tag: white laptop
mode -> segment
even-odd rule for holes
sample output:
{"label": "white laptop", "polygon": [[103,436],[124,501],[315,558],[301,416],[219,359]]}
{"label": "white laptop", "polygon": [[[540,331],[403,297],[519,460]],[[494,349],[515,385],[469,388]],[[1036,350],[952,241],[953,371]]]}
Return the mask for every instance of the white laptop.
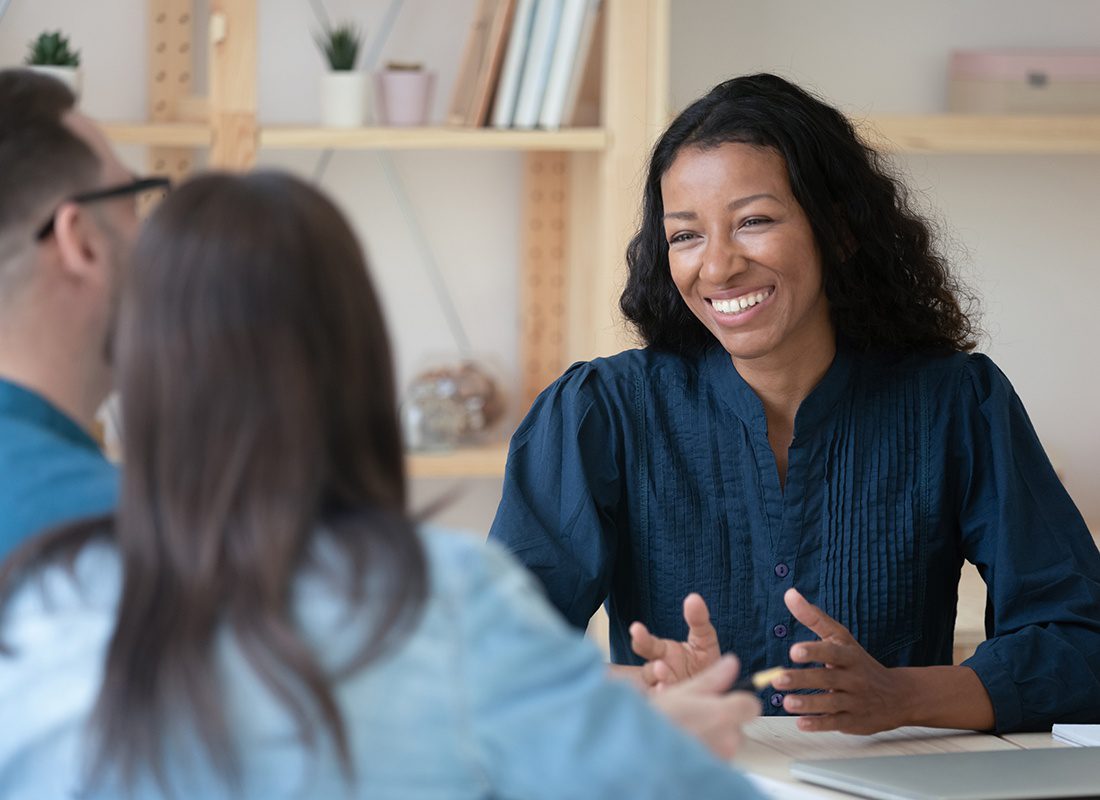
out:
{"label": "white laptop", "polygon": [[1041,749],[1026,749],[796,761],[791,764],[791,775],[801,780],[864,797],[882,800],[1026,800],[1052,798],[1100,798],[1100,747],[1068,747]]}

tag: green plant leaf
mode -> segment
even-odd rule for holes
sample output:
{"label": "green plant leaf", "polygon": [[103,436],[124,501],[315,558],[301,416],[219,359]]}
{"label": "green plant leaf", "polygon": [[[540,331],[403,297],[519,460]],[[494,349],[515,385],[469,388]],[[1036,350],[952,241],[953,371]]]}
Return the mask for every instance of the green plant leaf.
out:
{"label": "green plant leaf", "polygon": [[363,40],[363,35],[357,27],[349,23],[345,23],[332,28],[328,28],[314,37],[331,69],[335,71],[349,71],[354,69]]}
{"label": "green plant leaf", "polygon": [[44,32],[29,44],[28,53],[24,62],[29,65],[78,67],[80,63],[80,52],[70,49],[70,40],[59,31]]}

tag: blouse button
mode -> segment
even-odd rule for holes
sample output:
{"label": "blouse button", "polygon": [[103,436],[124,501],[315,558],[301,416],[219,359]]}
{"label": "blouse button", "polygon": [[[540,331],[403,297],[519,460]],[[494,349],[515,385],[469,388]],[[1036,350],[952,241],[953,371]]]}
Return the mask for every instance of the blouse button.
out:
{"label": "blouse button", "polygon": [[787,627],[783,624],[778,624],[774,626],[773,631],[774,636],[778,638],[786,638],[788,631]]}
{"label": "blouse button", "polygon": [[790,571],[788,566],[784,563],[779,563],[774,567],[774,571],[777,577],[782,578],[787,577]]}
{"label": "blouse button", "polygon": [[780,708],[783,703],[783,694],[779,693],[773,693],[769,700],[770,705],[775,708]]}

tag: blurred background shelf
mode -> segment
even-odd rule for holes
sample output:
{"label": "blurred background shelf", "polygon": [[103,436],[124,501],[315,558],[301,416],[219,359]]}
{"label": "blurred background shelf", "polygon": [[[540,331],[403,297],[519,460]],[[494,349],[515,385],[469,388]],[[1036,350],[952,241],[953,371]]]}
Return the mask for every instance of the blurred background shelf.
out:
{"label": "blurred background shelf", "polygon": [[501,130],[485,128],[422,127],[418,128],[374,127],[350,129],[311,127],[272,126],[260,129],[260,147],[287,149],[374,149],[397,150],[432,149],[443,150],[508,150],[531,151],[601,151],[606,147],[608,139],[606,132],[599,128],[566,129],[555,131],[529,130]]}
{"label": "blurred background shelf", "polygon": [[[1034,154],[1079,154],[1100,153],[1100,115],[1050,115],[1012,116],[948,114],[872,116],[856,122],[872,144],[890,152],[905,153]],[[412,128],[375,127],[348,129],[301,126],[273,126],[259,129],[259,146],[280,149],[419,150],[482,150],[576,152],[601,152],[608,146],[609,136],[603,128],[564,129],[556,131],[434,127]],[[107,135],[117,143],[186,148],[210,146],[212,138],[212,128],[202,123],[137,123],[117,122],[104,125]]]}
{"label": "blurred background shelf", "polygon": [[856,123],[872,145],[891,152],[909,153],[1030,154],[1079,154],[1100,153],[1100,115],[1012,115],[923,114],[872,116]]}
{"label": "blurred background shelf", "polygon": [[109,122],[102,125],[108,137],[118,144],[134,144],[160,147],[181,148],[204,147],[210,145],[212,137],[211,128],[204,123],[143,123]]}
{"label": "blurred background shelf", "polygon": [[501,478],[504,474],[508,445],[502,442],[481,447],[461,449],[437,453],[410,453],[405,457],[409,476],[415,478]]}

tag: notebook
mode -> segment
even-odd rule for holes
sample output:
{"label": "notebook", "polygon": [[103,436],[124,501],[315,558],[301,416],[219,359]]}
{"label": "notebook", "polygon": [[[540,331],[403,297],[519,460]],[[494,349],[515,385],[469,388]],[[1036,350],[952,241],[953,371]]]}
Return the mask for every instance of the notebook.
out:
{"label": "notebook", "polygon": [[877,800],[1019,800],[1043,798],[1071,798],[1100,797],[1100,747],[1068,747],[1064,748],[1006,750],[798,761],[791,764],[791,775],[801,780]]}
{"label": "notebook", "polygon": [[1076,746],[1100,746],[1100,725],[1094,724],[1060,724],[1056,723],[1053,727],[1052,734],[1055,739],[1064,743]]}

